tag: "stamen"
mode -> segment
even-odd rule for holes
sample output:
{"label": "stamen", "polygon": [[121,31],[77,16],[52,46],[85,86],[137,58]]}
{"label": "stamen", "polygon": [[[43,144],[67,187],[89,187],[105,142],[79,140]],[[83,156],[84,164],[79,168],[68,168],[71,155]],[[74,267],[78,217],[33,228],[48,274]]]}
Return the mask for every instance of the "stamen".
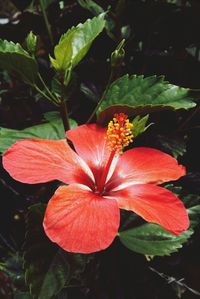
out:
{"label": "stamen", "polygon": [[113,120],[109,122],[107,132],[107,143],[110,150],[111,151],[110,156],[105,167],[101,177],[99,181],[97,181],[97,186],[98,194],[102,195],[105,189],[105,185],[108,174],[113,160],[116,154],[121,154],[124,147],[128,146],[133,140],[133,133],[132,135],[133,124],[129,122],[128,117],[126,114],[122,113],[118,114],[115,114]]}
{"label": "stamen", "polygon": [[132,135],[133,124],[129,122],[128,116],[127,115],[123,113],[118,113],[120,114],[115,114],[113,120],[109,122],[107,132],[107,136],[108,146],[110,150],[110,151],[114,151],[120,153],[122,153],[123,148],[127,146],[132,142],[133,142],[133,133]]}

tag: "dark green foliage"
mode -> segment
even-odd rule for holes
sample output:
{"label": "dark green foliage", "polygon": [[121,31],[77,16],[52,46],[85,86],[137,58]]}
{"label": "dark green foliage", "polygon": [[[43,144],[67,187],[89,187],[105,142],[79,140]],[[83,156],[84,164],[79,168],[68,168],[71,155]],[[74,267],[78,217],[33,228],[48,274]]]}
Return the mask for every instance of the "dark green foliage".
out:
{"label": "dark green foliage", "polygon": [[53,296],[57,294],[64,286],[68,278],[69,274],[69,265],[62,251],[49,240],[46,236],[42,227],[44,213],[46,206],[42,204],[36,204],[38,205],[31,206],[28,211],[26,223],[27,223],[27,230],[25,242],[24,247],[24,258],[25,278],[26,282],[29,286],[30,292],[34,299],[49,299]]}
{"label": "dark green foliage", "polygon": [[114,81],[104,96],[104,100],[101,105],[99,109],[99,121],[104,122],[108,121],[114,113],[118,112],[122,112],[126,113],[130,116],[139,114],[143,114],[167,109],[190,109],[196,105],[192,100],[189,89],[184,88],[173,85],[165,81],[163,76],[152,76],[144,78],[144,76],[139,76],[135,75],[131,76],[126,75]]}
{"label": "dark green foliage", "polygon": [[[65,139],[65,132],[61,118],[56,115],[56,117],[50,119],[50,115],[47,117],[49,118],[49,122],[31,127],[27,128],[23,130],[14,130],[0,127],[0,153],[1,153],[5,152],[8,148],[18,140],[31,138],[50,139]],[[76,126],[76,122],[74,120],[70,120],[71,128],[75,127]]]}
{"label": "dark green foliage", "polygon": [[0,67],[1,69],[5,69],[10,72],[14,74],[19,76],[25,82],[30,84],[34,84],[36,82],[37,78],[38,66],[34,58],[29,55],[18,43],[16,44],[12,42],[9,42],[5,40],[0,40]]}
{"label": "dark green foliage", "polygon": [[182,247],[182,244],[186,242],[188,238],[192,235],[193,231],[189,230],[184,232],[180,235],[176,236],[157,225],[148,223],[136,228],[130,229],[126,231],[119,232],[119,237],[122,243],[128,248],[133,251],[147,255],[152,255],[152,256],[156,255],[160,256],[169,255],[177,250]]}

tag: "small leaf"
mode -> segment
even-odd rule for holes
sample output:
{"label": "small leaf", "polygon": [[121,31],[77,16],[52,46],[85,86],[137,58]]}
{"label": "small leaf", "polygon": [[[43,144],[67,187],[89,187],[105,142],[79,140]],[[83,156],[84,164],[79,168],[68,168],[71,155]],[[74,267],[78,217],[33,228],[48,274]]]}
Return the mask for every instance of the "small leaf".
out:
{"label": "small leaf", "polygon": [[69,274],[69,265],[66,259],[63,251],[58,249],[47,237],[44,232],[42,225],[46,205],[42,204],[35,204],[29,208],[26,221],[27,230],[25,242],[24,247],[24,258],[25,278],[26,282],[29,286],[31,295],[32,295],[33,299],[50,299],[60,291],[64,286],[68,278]]}
{"label": "small leaf", "polygon": [[89,84],[81,83],[80,86],[80,90],[86,97],[87,98],[95,103],[97,103],[99,98],[99,93],[96,86],[95,85],[91,83]]}
{"label": "small leaf", "polygon": [[[55,117],[50,120],[52,116],[52,114],[49,118],[49,122],[47,123],[42,124],[30,127],[23,130],[16,130],[0,127],[0,153],[1,153],[5,152],[8,148],[18,140],[21,139],[35,138],[48,139],[65,139],[65,132],[61,118]],[[75,127],[77,125],[75,121],[70,119],[70,124],[71,128]],[[46,116],[46,120],[47,118],[48,116]]]}
{"label": "small leaf", "polygon": [[65,73],[67,69],[68,69],[71,65],[73,69],[84,57],[87,53],[92,44],[93,40],[98,36],[105,26],[105,22],[104,18],[105,14],[100,14],[99,16],[92,19],[88,19],[85,23],[77,25],[77,26],[70,29],[61,37],[59,42],[57,46],[55,47],[54,51],[55,59],[50,57],[53,67],[58,70]]}
{"label": "small leaf", "polygon": [[94,1],[92,0],[78,0],[78,3],[84,8],[88,10],[95,15],[98,15],[104,12],[103,8]]}
{"label": "small leaf", "polygon": [[108,122],[109,119],[112,118],[114,113],[124,112],[130,116],[140,114],[144,114],[166,109],[189,109],[197,105],[192,101],[192,98],[190,96],[190,90],[186,88],[179,87],[171,84],[165,81],[163,76],[152,76],[144,78],[143,76],[139,76],[135,75],[131,76],[125,75],[112,83],[105,95],[104,100],[101,105],[98,111],[99,117],[99,122],[103,123]]}
{"label": "small leaf", "polygon": [[183,243],[186,242],[193,232],[192,230],[188,230],[184,232],[180,235],[174,235],[155,224],[147,223],[139,227],[120,232],[119,235],[120,240],[123,244],[125,246],[131,250],[139,253],[147,255],[160,256],[169,255],[174,252],[181,248]]}
{"label": "small leaf", "polygon": [[144,133],[152,124],[152,123],[146,126],[146,124],[149,118],[149,115],[147,115],[143,117],[137,116],[136,116],[132,122],[133,126],[133,136],[136,137],[142,133]]}
{"label": "small leaf", "polygon": [[17,75],[25,82],[30,84],[34,84],[35,83],[37,79],[38,67],[36,60],[31,56],[22,48],[20,44],[15,44],[15,43],[4,40],[4,41],[0,39],[0,68],[1,68]]}

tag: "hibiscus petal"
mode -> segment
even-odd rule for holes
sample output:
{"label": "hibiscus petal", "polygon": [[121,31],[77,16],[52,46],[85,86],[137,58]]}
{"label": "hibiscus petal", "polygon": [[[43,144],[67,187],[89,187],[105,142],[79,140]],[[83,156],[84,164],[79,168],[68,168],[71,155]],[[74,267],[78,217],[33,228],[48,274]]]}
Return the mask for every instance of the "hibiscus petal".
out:
{"label": "hibiscus petal", "polygon": [[160,225],[167,230],[175,234],[179,234],[188,228],[189,222],[187,212],[182,202],[170,191],[161,187],[149,184],[140,184],[136,185],[133,185],[126,188],[118,191],[110,192],[109,196],[112,198],[117,200],[119,208],[132,211],[143,217],[146,221],[156,223]]}
{"label": "hibiscus petal", "polygon": [[56,243],[66,251],[84,253],[89,253],[98,251],[106,248],[111,244],[117,233],[119,225],[119,209],[116,200],[108,200],[93,193],[83,185],[72,185],[59,187],[49,202],[46,211],[44,221],[44,228],[46,233],[51,240]]}
{"label": "hibiscus petal", "polygon": [[114,189],[112,188],[120,189],[132,184],[145,183],[161,184],[161,183],[169,181],[178,179],[185,174],[185,169],[182,165],[178,165],[177,160],[171,156],[167,154],[156,149],[144,147],[139,147],[141,148],[136,148],[126,151],[120,158],[116,167],[113,175],[110,180],[109,185],[109,189]]}
{"label": "hibiscus petal", "polygon": [[93,176],[89,168],[86,164],[69,146],[65,140],[53,140],[31,139],[23,140],[17,142],[8,149],[3,156],[3,166],[13,178],[21,182],[28,183],[39,183],[51,181],[56,179],[66,183],[82,183],[87,185],[91,184]]}
{"label": "hibiscus petal", "polygon": [[[97,180],[98,180],[101,175],[107,161],[110,155],[110,151],[106,144],[106,129],[99,126],[95,124],[90,124],[88,125],[82,125],[66,132],[67,138],[71,140],[77,152],[89,166]],[[112,175],[113,170],[116,163],[117,157],[114,158],[113,164],[109,173],[108,178]]]}

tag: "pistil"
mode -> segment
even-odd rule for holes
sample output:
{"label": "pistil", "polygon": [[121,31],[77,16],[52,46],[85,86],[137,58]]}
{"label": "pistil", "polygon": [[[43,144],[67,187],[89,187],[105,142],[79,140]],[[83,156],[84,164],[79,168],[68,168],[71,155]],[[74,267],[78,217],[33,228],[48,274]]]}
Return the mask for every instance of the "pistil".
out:
{"label": "pistil", "polygon": [[115,156],[116,155],[122,154],[123,150],[123,148],[129,145],[133,140],[133,133],[132,135],[133,124],[129,122],[128,116],[123,113],[119,113],[121,114],[115,114],[113,120],[109,122],[107,132],[106,138],[107,140],[107,145],[110,150],[110,155],[99,182],[98,187],[98,191],[101,195],[104,191],[104,190],[108,174],[112,163]]}
{"label": "pistil", "polygon": [[116,151],[111,151],[111,153],[105,168],[102,174],[99,184],[99,192],[101,195],[104,191],[106,181],[110,168],[111,165],[114,157],[116,153]]}

